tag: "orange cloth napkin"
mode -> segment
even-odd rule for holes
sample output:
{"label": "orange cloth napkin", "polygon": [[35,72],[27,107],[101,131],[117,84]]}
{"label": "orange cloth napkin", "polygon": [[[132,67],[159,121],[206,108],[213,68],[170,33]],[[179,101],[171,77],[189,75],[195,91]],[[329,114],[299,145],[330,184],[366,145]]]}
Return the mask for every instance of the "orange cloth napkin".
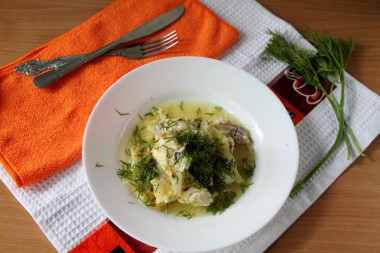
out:
{"label": "orange cloth napkin", "polygon": [[[82,138],[88,118],[97,101],[110,85],[128,72],[142,65],[155,60],[168,57],[189,55],[216,58],[234,43],[239,35],[237,30],[219,18],[205,6],[196,0],[118,0],[79,26],[46,44],[34,50],[12,63],[0,68],[0,161],[19,187],[28,185],[45,178],[67,167],[81,157]],[[118,56],[102,56],[79,68],[44,89],[38,89],[32,84],[33,77],[15,73],[14,68],[25,61],[36,58],[46,60],[64,55],[88,53],[101,47],[115,40],[139,25],[180,5],[184,5],[186,9],[184,15],[172,25],[157,33],[142,40],[147,40],[161,36],[176,29],[179,37],[180,43],[169,50],[156,56],[142,60],[133,60]]]}

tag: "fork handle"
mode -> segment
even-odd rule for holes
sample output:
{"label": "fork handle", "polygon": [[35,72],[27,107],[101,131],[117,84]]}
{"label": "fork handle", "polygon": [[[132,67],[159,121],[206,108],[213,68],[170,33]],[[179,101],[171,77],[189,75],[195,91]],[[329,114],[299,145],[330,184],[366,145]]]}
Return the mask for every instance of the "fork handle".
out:
{"label": "fork handle", "polygon": [[113,42],[91,53],[84,55],[79,59],[68,63],[56,69],[51,70],[36,77],[33,80],[34,85],[38,88],[43,88],[47,86],[77,68],[85,64],[95,58],[99,56],[104,54],[109,51],[120,45],[120,42],[116,41]]}

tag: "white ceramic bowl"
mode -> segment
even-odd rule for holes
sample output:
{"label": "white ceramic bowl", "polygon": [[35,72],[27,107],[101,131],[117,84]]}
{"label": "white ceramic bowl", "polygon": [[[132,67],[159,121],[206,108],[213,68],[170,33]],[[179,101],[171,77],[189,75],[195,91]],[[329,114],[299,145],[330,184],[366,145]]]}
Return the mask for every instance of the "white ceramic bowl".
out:
{"label": "white ceramic bowl", "polygon": [[[246,238],[261,229],[276,215],[288,197],[296,177],[299,156],[297,136],[290,117],[282,104],[267,86],[251,75],[239,69],[218,60],[198,57],[176,57],[153,62],[138,68],[125,75],[109,88],[97,103],[89,119],[85,132],[83,144],[83,160],[88,183],[94,197],[105,213],[119,228],[135,238],[154,247],[181,252],[191,252],[212,250],[228,246]],[[230,207],[221,215],[198,217],[187,220],[182,217],[172,216],[152,210],[139,203],[126,185],[121,183],[116,173],[119,167],[119,154],[121,144],[132,130],[138,119],[138,113],[142,115],[150,111],[153,106],[181,100],[199,100],[220,106],[234,115],[249,130],[254,143],[256,166],[253,183],[236,203]],[[121,116],[115,110],[123,113],[127,112],[131,115]],[[97,163],[105,166],[96,166]]]}

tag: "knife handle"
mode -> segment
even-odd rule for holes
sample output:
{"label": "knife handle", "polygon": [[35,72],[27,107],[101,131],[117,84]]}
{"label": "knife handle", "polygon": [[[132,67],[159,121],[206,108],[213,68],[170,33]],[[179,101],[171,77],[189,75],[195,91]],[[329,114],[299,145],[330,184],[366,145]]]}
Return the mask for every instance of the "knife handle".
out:
{"label": "knife handle", "polygon": [[109,51],[120,45],[120,42],[116,41],[113,42],[91,53],[85,55],[79,59],[68,63],[62,66],[44,73],[34,78],[33,81],[34,85],[38,88],[43,88],[45,87],[69,73],[75,69],[85,64],[95,58],[99,56],[104,54]]}

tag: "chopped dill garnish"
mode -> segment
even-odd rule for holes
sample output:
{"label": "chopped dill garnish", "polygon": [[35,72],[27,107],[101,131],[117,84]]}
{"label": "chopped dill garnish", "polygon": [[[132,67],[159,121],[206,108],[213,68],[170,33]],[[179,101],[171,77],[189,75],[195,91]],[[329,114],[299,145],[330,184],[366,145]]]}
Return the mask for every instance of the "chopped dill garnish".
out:
{"label": "chopped dill garnish", "polygon": [[124,167],[129,168],[130,166],[130,164],[122,160],[119,160],[121,163],[123,167],[124,169]]}
{"label": "chopped dill garnish", "polygon": [[161,184],[156,184],[158,185],[152,185],[155,187],[155,191],[154,192],[156,193],[160,185]]}
{"label": "chopped dill garnish", "polygon": [[145,114],[144,117],[151,116],[153,116],[153,113],[151,112],[149,112]]}
{"label": "chopped dill garnish", "polygon": [[127,156],[131,156],[131,152],[130,149],[125,149],[125,153]]}
{"label": "chopped dill garnish", "polygon": [[242,160],[242,165],[239,167],[238,168],[239,173],[246,179],[247,179],[253,176],[255,167],[256,166],[254,161],[253,160],[253,164],[248,164],[248,160],[247,157],[244,157]]}
{"label": "chopped dill garnish", "polygon": [[161,145],[161,146],[166,148],[167,150],[168,151],[174,149],[165,145]]}
{"label": "chopped dill garnish", "polygon": [[117,174],[122,181],[125,180],[131,184],[134,188],[134,189],[138,194],[138,199],[142,202],[147,206],[154,206],[153,199],[151,193],[153,186],[150,181],[159,175],[159,173],[156,160],[149,156],[143,154],[141,149],[138,155],[142,159],[133,165],[127,163],[122,160],[123,168],[118,170]]}
{"label": "chopped dill garnish", "polygon": [[213,113],[209,113],[207,112],[204,114],[212,116],[213,115],[215,114]]}
{"label": "chopped dill garnish", "polygon": [[216,196],[212,204],[206,208],[206,211],[211,213],[214,215],[223,213],[227,208],[233,204],[237,196],[237,195],[235,192],[231,191],[227,191],[223,193]]}
{"label": "chopped dill garnish", "polygon": [[138,116],[142,122],[144,120],[142,116],[139,114],[138,115]]}
{"label": "chopped dill garnish", "polygon": [[201,187],[206,188],[212,193],[217,192],[222,192],[226,189],[226,185],[223,180],[226,174],[227,175],[233,176],[233,172],[234,162],[227,159],[219,152],[217,148],[219,144],[218,139],[210,139],[207,134],[201,131],[191,130],[178,130],[172,131],[172,135],[178,143],[184,146],[183,156],[191,158],[191,163],[188,169],[188,173],[185,174],[185,181],[190,185],[197,188]]}
{"label": "chopped dill garnish", "polygon": [[199,106],[197,110],[196,109],[197,118],[200,118],[201,116],[201,110]]}
{"label": "chopped dill garnish", "polygon": [[240,188],[243,194],[244,192],[245,194],[246,189],[251,185],[254,183],[250,183],[248,184],[240,184]]}
{"label": "chopped dill garnish", "polygon": [[96,167],[102,167],[105,166],[101,164],[100,165],[98,161],[95,166]]}
{"label": "chopped dill garnish", "polygon": [[177,174],[175,174],[176,180],[176,184],[178,184],[178,182],[179,178]]}
{"label": "chopped dill garnish", "polygon": [[216,106],[215,108],[214,106],[215,110],[220,111],[224,108],[220,107]]}
{"label": "chopped dill garnish", "polygon": [[159,110],[157,107],[154,106],[153,105],[152,110],[156,115]]}
{"label": "chopped dill garnish", "polygon": [[129,113],[122,113],[116,109],[114,110],[121,116],[125,116],[131,114]]}
{"label": "chopped dill garnish", "polygon": [[178,216],[182,216],[186,218],[188,220],[192,218],[193,216],[194,218],[195,213],[190,213],[190,212],[186,210],[182,210],[180,211],[175,215]]}
{"label": "chopped dill garnish", "polygon": [[141,131],[146,127],[142,127],[141,129],[136,125],[135,129],[134,129],[132,134],[133,138],[131,140],[133,145],[136,146],[138,144],[148,144],[148,142],[142,138],[141,133]]}
{"label": "chopped dill garnish", "polygon": [[180,100],[179,106],[181,110],[182,112],[183,110],[183,103],[184,105],[183,99],[181,102]]}

